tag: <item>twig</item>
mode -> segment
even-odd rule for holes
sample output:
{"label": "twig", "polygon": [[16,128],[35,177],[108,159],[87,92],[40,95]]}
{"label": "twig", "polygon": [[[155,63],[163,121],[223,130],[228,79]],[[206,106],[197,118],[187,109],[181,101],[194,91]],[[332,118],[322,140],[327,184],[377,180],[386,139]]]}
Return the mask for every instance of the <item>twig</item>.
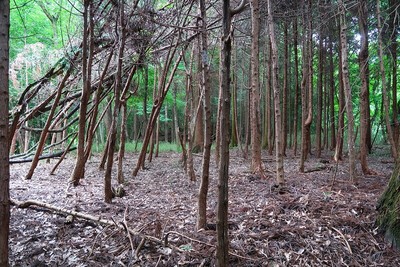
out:
{"label": "twig", "polygon": [[351,255],[352,254],[353,254],[350,246],[346,238],[341,231],[337,229],[334,227],[331,228],[336,231],[336,232],[340,234],[340,235],[344,240],[347,247]]}
{"label": "twig", "polygon": [[127,213],[128,209],[128,207],[127,205],[124,213],[123,224],[127,233],[128,239],[129,239],[132,251],[132,257],[137,255],[135,250],[133,244],[132,238],[130,232],[128,230],[128,226],[126,218]]}

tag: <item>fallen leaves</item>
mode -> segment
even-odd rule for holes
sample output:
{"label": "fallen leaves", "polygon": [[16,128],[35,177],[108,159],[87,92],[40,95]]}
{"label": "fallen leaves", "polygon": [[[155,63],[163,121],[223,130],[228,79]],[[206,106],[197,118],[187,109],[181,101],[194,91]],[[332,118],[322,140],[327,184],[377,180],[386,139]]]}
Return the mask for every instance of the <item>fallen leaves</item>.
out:
{"label": "fallen leaves", "polygon": [[[53,165],[41,162],[32,181],[21,180],[30,164],[16,164],[12,165],[11,197],[19,200],[36,199],[64,209],[74,210],[117,222],[123,222],[136,232],[167,240],[175,249],[144,240],[137,236],[129,236],[121,229],[103,226],[77,218],[70,224],[65,224],[65,217],[53,214],[44,209],[26,210],[12,207],[11,230],[11,266],[22,266],[43,264],[49,266],[213,266],[216,241],[214,228],[197,231],[196,226],[197,197],[199,182],[190,182],[177,162],[179,154],[162,154],[147,165],[148,169],[142,172],[135,178],[130,178],[130,169],[125,169],[127,182],[124,186],[127,196],[116,198],[112,205],[104,204],[102,182],[104,174],[97,169],[96,157],[87,165],[84,185],[69,189],[67,197],[65,193],[68,175],[72,169],[73,159],[66,160],[56,175],[48,175]],[[390,249],[377,232],[374,224],[376,200],[386,184],[386,176],[370,176],[361,178],[357,189],[348,182],[345,164],[340,164],[332,187],[333,163],[325,162],[326,168],[305,174],[297,173],[297,159],[287,157],[285,164],[287,184],[283,193],[273,189],[274,181],[270,179],[259,179],[249,176],[247,161],[238,156],[232,156],[231,166],[229,206],[230,266],[400,266],[400,254]],[[216,225],[217,172],[212,165],[208,203],[207,220],[210,225]],[[391,166],[376,159],[372,167],[382,173],[388,173]],[[137,155],[127,155],[126,166],[133,166]],[[266,169],[273,169],[274,160],[266,160]],[[310,159],[310,166],[318,166],[318,159]],[[201,165],[201,157],[195,157],[196,167]]]}

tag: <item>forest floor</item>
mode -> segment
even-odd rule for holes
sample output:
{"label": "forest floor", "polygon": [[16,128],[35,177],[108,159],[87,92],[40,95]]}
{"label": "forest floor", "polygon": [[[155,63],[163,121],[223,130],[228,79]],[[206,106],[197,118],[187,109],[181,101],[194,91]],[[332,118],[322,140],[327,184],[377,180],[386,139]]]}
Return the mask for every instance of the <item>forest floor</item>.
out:
{"label": "forest floor", "polygon": [[[133,178],[130,174],[136,162],[137,154],[128,154],[124,162],[126,183],[124,187],[127,195],[121,198],[114,198],[112,204],[104,204],[103,199],[103,182],[104,172],[98,169],[99,156],[92,157],[86,168],[86,176],[81,185],[67,189],[69,176],[73,170],[74,159],[71,155],[60,166],[55,175],[48,175],[57,160],[53,159],[49,162],[41,161],[32,179],[28,181],[23,178],[30,167],[29,163],[11,165],[11,198],[18,201],[37,200],[58,207],[112,220],[119,226],[125,221],[127,226],[138,234],[127,235],[121,227],[103,225],[87,220],[77,218],[71,223],[66,223],[66,216],[41,207],[19,208],[13,206],[11,210],[10,241],[10,266],[215,266],[217,177],[216,165],[211,163],[211,178],[208,202],[208,230],[196,231],[197,192],[200,182],[190,182],[181,167],[180,154],[171,152],[161,154],[150,163],[146,163],[147,169],[139,172],[138,176]],[[329,155],[320,160],[312,157],[306,162],[306,173],[298,173],[298,159],[289,152],[284,165],[287,184],[284,191],[274,188],[274,161],[272,156],[263,155],[263,161],[270,177],[265,180],[249,172],[249,161],[244,159],[238,151],[231,151],[229,210],[230,266],[400,266],[400,254],[383,241],[383,237],[377,230],[375,224],[377,200],[387,184],[394,163],[378,149],[369,159],[370,165],[377,175],[360,176],[357,186],[349,182],[346,161],[336,164]],[[167,238],[172,249],[156,241],[146,240],[140,244],[144,235],[163,240]],[[201,170],[201,155],[194,155],[198,177]]]}

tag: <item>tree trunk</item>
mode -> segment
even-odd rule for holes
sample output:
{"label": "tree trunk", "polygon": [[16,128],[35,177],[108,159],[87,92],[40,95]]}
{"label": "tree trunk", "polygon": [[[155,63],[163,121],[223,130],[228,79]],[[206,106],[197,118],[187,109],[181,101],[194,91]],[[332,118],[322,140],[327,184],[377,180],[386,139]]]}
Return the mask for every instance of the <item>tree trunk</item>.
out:
{"label": "tree trunk", "polygon": [[99,125],[96,123],[98,112],[99,107],[101,100],[101,95],[103,91],[102,88],[103,81],[106,74],[113,55],[113,51],[111,51],[104,68],[99,81],[98,88],[95,94],[94,99],[94,105],[88,129],[86,144],[85,152],[84,163],[86,163],[91,153],[93,141],[94,140],[95,132],[97,128],[96,126]]}
{"label": "tree trunk", "polygon": [[367,139],[369,123],[369,108],[368,108],[370,104],[369,99],[369,65],[368,60],[369,56],[368,49],[368,39],[367,12],[368,12],[366,0],[360,0],[358,10],[358,23],[360,32],[361,40],[361,47],[359,53],[359,65],[361,82],[360,99],[360,160],[362,171],[365,175],[372,174],[372,173],[368,166],[367,160],[368,148]]}
{"label": "tree trunk", "polygon": [[62,92],[69,77],[71,73],[72,69],[72,64],[71,66],[67,71],[63,79],[59,84],[57,89],[57,93],[54,100],[52,107],[50,111],[44,127],[43,127],[38,144],[36,152],[32,161],[31,166],[26,176],[25,175],[25,179],[31,179],[38,164],[40,155],[41,155],[44,146],[49,133],[48,131],[52,125],[52,121],[62,94]]}
{"label": "tree trunk", "polygon": [[186,146],[186,140],[188,145],[187,154],[187,165],[185,166],[186,172],[191,182],[192,181],[196,181],[196,175],[194,169],[193,157],[193,153],[192,148],[193,148],[192,133],[192,116],[194,113],[193,108],[194,104],[193,100],[192,79],[193,75],[192,74],[192,67],[194,55],[194,44],[191,53],[189,66],[185,66],[186,78],[186,96],[185,101],[186,99],[185,114],[185,119],[187,127],[187,139],[182,143]]}
{"label": "tree trunk", "polygon": [[[200,86],[196,86],[197,90],[195,90],[195,96],[194,98],[195,102],[195,106],[199,105],[200,107],[195,115],[194,120],[195,118],[195,123],[193,145],[193,152],[196,153],[201,152],[204,146],[204,123],[203,119],[204,115],[203,113],[204,109],[203,104],[203,99],[204,97],[202,89]],[[201,61],[202,54],[201,56],[200,53],[201,53],[199,50],[199,61]]]}
{"label": "tree trunk", "polygon": [[264,178],[264,173],[262,164],[261,159],[261,145],[260,122],[260,99],[259,76],[259,53],[260,13],[259,5],[258,0],[252,0],[250,2],[252,18],[251,17],[252,29],[251,56],[251,101],[250,106],[251,118],[251,147],[252,151],[251,162],[251,172],[259,174]]}
{"label": "tree trunk", "polygon": [[82,76],[83,84],[80,105],[79,117],[78,132],[78,141],[77,154],[75,166],[70,178],[70,182],[76,187],[79,183],[80,179],[84,178],[85,170],[85,163],[86,123],[86,115],[91,88],[91,76],[93,55],[94,43],[94,32],[93,28],[94,24],[93,19],[94,12],[93,11],[93,3],[89,0],[84,0],[84,8],[83,17],[84,21],[83,30],[82,53]]}
{"label": "tree trunk", "polygon": [[333,55],[333,45],[332,40],[333,39],[329,38],[329,46],[328,44],[329,50],[329,99],[329,120],[328,118],[330,129],[330,150],[334,150],[336,146],[336,137],[335,118],[335,104],[334,106],[335,100],[334,102],[335,92],[334,68]]}
{"label": "tree trunk", "polygon": [[304,35],[303,40],[303,50],[302,52],[304,61],[303,64],[303,76],[301,84],[302,112],[302,132],[301,153],[299,171],[304,173],[304,165],[311,148],[310,147],[310,134],[312,119],[312,76],[313,76],[312,69],[312,27],[310,9],[310,3],[306,3],[307,0],[305,0],[304,4],[306,7],[305,14],[303,20],[306,26]]}
{"label": "tree trunk", "polygon": [[231,21],[230,0],[223,0],[223,22],[222,20],[223,31],[221,48],[220,71],[220,96],[221,112],[219,117],[220,121],[220,152],[221,156],[219,161],[218,170],[218,193],[217,216],[217,239],[216,266],[221,267],[228,266],[228,251],[229,247],[228,226],[228,191],[229,169],[229,133],[228,131],[230,123],[230,82],[231,48]]}
{"label": "tree trunk", "polygon": [[[114,152],[116,144],[117,134],[117,127],[118,119],[120,111],[120,101],[122,86],[122,67],[124,54],[125,44],[124,2],[119,0],[118,5],[119,8],[116,16],[118,20],[116,27],[116,36],[120,36],[118,41],[119,45],[117,61],[117,70],[115,75],[114,90],[114,102],[115,104],[113,112],[111,125],[109,135],[109,139],[107,151],[107,158],[105,171],[104,178],[104,200],[107,204],[112,202],[112,188],[111,184],[112,176],[112,170],[114,158]],[[120,158],[119,160],[121,161],[124,159]]]}
{"label": "tree trunk", "polygon": [[293,151],[295,157],[297,155],[298,131],[298,108],[300,87],[299,84],[299,70],[298,49],[298,21],[296,16],[294,19],[294,45],[293,43],[294,49],[294,54],[295,74],[294,72],[295,80],[295,87],[294,106],[293,133]]}
{"label": "tree trunk", "polygon": [[[378,215],[376,222],[380,230],[385,236],[386,240],[396,248],[399,249],[400,247],[400,234],[399,230],[400,220],[399,208],[400,204],[400,191],[398,190],[400,186],[400,158],[398,157],[392,174],[387,186],[385,190],[378,201],[377,206]],[[377,1],[379,5],[379,0]]]}
{"label": "tree trunk", "polygon": [[209,172],[211,149],[212,142],[211,137],[212,133],[211,116],[211,90],[209,72],[208,46],[206,9],[205,0],[199,0],[200,12],[200,35],[199,37],[201,60],[200,64],[201,68],[201,72],[200,87],[204,94],[203,100],[204,116],[204,131],[202,172],[202,176],[199,191],[198,206],[197,229],[206,228],[206,223],[207,197],[209,185]]}
{"label": "tree trunk", "polygon": [[383,60],[383,53],[382,30],[381,22],[380,5],[380,0],[377,0],[376,9],[378,21],[378,50],[380,65],[380,70],[382,86],[382,93],[385,118],[387,134],[387,137],[391,146],[392,155],[396,160],[398,157],[398,153],[394,138],[392,129],[390,121],[389,108],[389,103],[387,91],[387,85]]}
{"label": "tree trunk", "polygon": [[[337,137],[335,150],[334,159],[336,162],[340,160],[342,160],[343,149],[344,129],[344,123],[345,101],[344,91],[343,80],[343,71],[341,67],[339,67],[339,77],[338,82],[339,94],[339,107],[338,122]],[[342,66],[342,56],[341,56],[343,52],[341,46],[342,45],[338,45],[339,55],[339,66]]]}
{"label": "tree trunk", "polygon": [[120,142],[118,156],[117,176],[117,180],[120,185],[124,183],[123,167],[123,163],[125,152],[126,137],[127,111],[127,105],[128,97],[124,97],[121,104],[122,114],[120,132]]}
{"label": "tree trunk", "polygon": [[[282,104],[281,128],[282,142],[281,141],[282,149],[282,153],[284,157],[286,154],[287,140],[288,132],[288,120],[289,116],[288,103],[288,90],[289,82],[288,71],[289,54],[288,49],[289,51],[288,36],[288,23],[286,20],[284,23],[284,54],[283,81]],[[278,54],[277,52],[275,60],[278,60]],[[277,74],[278,72],[278,64],[276,67]],[[276,47],[276,39],[274,44]],[[276,103],[275,105],[275,112],[276,110]],[[281,90],[278,90],[278,94],[279,92]],[[274,65],[274,62],[271,63]],[[277,104],[280,106],[280,103]],[[274,53],[274,51],[271,52]],[[278,81],[277,84],[278,86]],[[276,120],[276,115],[275,118]]]}
{"label": "tree trunk", "polygon": [[317,104],[316,127],[316,155],[319,159],[321,157],[322,143],[322,120],[323,98],[323,82],[324,64],[323,53],[324,47],[323,45],[322,26],[320,26],[319,37],[318,61],[318,72],[317,95]]}
{"label": "tree trunk", "polygon": [[9,184],[10,175],[9,164],[9,123],[9,72],[9,38],[10,16],[10,9],[9,5],[10,1],[6,0],[0,0],[0,266],[8,266],[9,246],[8,242],[9,236],[10,207]]}
{"label": "tree trunk", "polygon": [[347,50],[347,30],[345,12],[345,8],[344,4],[342,0],[339,1],[340,19],[340,38],[341,52],[342,64],[341,66],[343,74],[343,83],[345,96],[345,100],[346,112],[348,120],[347,122],[348,126],[347,138],[349,157],[349,171],[350,179],[352,183],[356,183],[356,175],[355,162],[356,158],[355,156],[354,133],[354,122],[352,100],[352,91],[350,86],[349,75],[348,61]]}
{"label": "tree trunk", "polygon": [[278,185],[282,186],[285,182],[284,178],[283,155],[283,145],[282,141],[283,137],[282,125],[282,121],[280,109],[281,109],[280,102],[280,88],[278,82],[278,50],[275,37],[275,32],[272,12],[271,1],[267,0],[268,10],[268,17],[269,33],[271,41],[272,59],[272,86],[274,89],[275,127],[276,151],[276,181]]}
{"label": "tree trunk", "polygon": [[[174,75],[183,56],[183,54],[186,49],[188,44],[183,48],[183,50],[177,58],[173,67],[169,74],[169,77],[167,77],[168,71],[172,63],[174,57],[177,50],[177,44],[170,48],[173,50],[168,53],[168,57],[165,63],[163,72],[161,76],[159,84],[159,88],[160,96],[154,100],[152,111],[149,118],[149,122],[146,128],[146,132],[144,137],[143,144],[136,166],[132,172],[132,176],[136,176],[140,168],[144,168],[145,159],[147,148],[149,144],[150,139],[153,133],[154,127],[158,119],[161,110],[162,104],[168,92],[173,80]],[[179,38],[180,36],[176,37]]]}

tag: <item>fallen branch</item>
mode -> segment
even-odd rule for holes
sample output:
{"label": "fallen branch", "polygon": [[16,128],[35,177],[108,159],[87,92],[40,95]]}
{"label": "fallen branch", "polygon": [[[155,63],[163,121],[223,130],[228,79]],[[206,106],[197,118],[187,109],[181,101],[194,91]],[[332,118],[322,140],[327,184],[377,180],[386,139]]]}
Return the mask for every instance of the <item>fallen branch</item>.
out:
{"label": "fallen branch", "polygon": [[325,170],[327,168],[326,164],[325,166],[321,166],[313,168],[307,170],[306,169],[304,173],[308,173],[320,171]]}
{"label": "fallen branch", "polygon": [[[59,151],[59,152],[48,154],[44,154],[46,155],[39,156],[39,160],[41,160],[46,159],[59,157],[63,155],[66,151]],[[34,157],[29,157],[31,158],[26,158],[20,159],[16,158],[14,159],[10,159],[9,162],[11,164],[21,163],[32,162],[33,158]],[[76,149],[76,147],[73,147],[75,148],[68,149],[67,153],[68,152],[72,151]]]}
{"label": "fallen branch", "polygon": [[[164,246],[163,240],[157,238],[152,236],[147,235],[137,232],[132,229],[128,228],[124,222],[116,222],[113,220],[109,220],[105,219],[100,216],[96,216],[79,212],[58,207],[54,206],[50,204],[35,200],[28,200],[23,202],[12,199],[10,199],[10,204],[18,207],[19,208],[28,208],[32,206],[35,206],[48,209],[60,214],[69,215],[94,222],[98,224],[109,226],[114,226],[122,230],[126,231],[131,235],[138,236],[145,240],[153,242]],[[169,244],[167,246],[172,249],[181,252],[185,252],[179,248]]]}

